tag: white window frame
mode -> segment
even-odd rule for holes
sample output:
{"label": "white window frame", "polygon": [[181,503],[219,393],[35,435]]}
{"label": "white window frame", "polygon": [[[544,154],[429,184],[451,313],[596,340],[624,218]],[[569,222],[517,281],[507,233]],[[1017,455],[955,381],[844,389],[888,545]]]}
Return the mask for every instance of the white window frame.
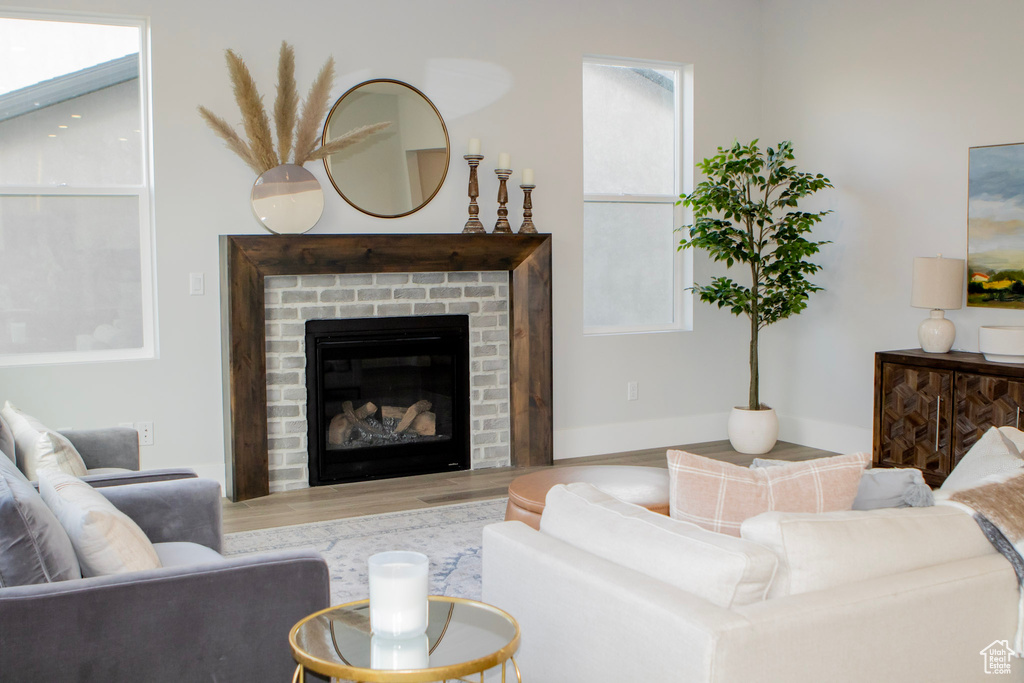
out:
{"label": "white window frame", "polygon": [[148,19],[118,15],[39,11],[18,11],[0,9],[0,17],[5,18],[132,27],[139,30],[139,95],[141,135],[141,183],[134,185],[84,186],[66,185],[0,185],[0,196],[29,196],[48,197],[65,196],[100,197],[135,196],[138,200],[140,234],[139,244],[143,345],[138,348],[15,354],[0,354],[0,367],[158,359],[155,271],[155,216],[153,208],[152,125],[150,53],[150,27]]}
{"label": "white window frame", "polygon": [[[674,170],[676,186],[672,195],[614,194],[584,194],[584,203],[640,203],[673,205],[673,219],[677,227],[683,225],[690,211],[675,205],[681,193],[690,191],[693,186],[693,69],[692,65],[645,60],[584,55],[583,64],[631,68],[644,68],[675,72],[675,145],[676,149]],[[687,288],[692,286],[692,250],[675,251],[673,283],[673,323],[669,325],[633,325],[587,326],[584,321],[583,335],[590,336],[692,331],[693,295]]]}

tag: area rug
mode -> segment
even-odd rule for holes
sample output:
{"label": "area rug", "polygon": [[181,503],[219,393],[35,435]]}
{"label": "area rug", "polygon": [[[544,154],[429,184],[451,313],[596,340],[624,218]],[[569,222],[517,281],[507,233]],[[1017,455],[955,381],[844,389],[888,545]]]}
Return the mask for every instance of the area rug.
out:
{"label": "area rug", "polygon": [[387,550],[413,550],[426,554],[430,561],[430,593],[435,594],[480,599],[482,530],[486,525],[504,520],[506,498],[496,499],[314,523],[226,534],[224,540],[224,555],[234,555],[262,551],[312,547],[323,556],[330,569],[332,604],[339,604],[368,597],[367,558],[375,553]]}

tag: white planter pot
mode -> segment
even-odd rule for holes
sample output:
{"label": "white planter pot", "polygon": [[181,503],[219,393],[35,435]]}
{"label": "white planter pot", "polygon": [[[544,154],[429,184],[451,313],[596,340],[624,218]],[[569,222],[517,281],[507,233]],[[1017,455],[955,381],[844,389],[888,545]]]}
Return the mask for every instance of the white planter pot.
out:
{"label": "white planter pot", "polygon": [[778,436],[778,419],[774,409],[753,410],[737,407],[731,411],[728,423],[728,436],[733,449],[741,453],[757,455],[769,452],[776,443]]}

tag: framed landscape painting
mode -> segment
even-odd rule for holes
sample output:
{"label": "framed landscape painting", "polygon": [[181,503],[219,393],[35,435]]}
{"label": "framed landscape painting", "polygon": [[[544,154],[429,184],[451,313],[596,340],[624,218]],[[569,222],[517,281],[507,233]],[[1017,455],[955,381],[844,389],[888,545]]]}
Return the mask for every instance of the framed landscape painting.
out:
{"label": "framed landscape painting", "polygon": [[968,285],[967,306],[974,306],[1024,309],[1024,143],[969,148],[968,259]]}

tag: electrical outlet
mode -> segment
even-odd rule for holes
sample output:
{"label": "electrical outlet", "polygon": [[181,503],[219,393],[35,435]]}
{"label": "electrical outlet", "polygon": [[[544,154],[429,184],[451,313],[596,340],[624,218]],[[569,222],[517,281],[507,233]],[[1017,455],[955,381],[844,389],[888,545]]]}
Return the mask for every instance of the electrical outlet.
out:
{"label": "electrical outlet", "polygon": [[638,382],[634,381],[629,381],[631,382],[627,382],[627,401],[633,401],[638,400]]}
{"label": "electrical outlet", "polygon": [[141,446],[154,445],[154,422],[134,422],[134,428],[139,432],[139,442]]}

